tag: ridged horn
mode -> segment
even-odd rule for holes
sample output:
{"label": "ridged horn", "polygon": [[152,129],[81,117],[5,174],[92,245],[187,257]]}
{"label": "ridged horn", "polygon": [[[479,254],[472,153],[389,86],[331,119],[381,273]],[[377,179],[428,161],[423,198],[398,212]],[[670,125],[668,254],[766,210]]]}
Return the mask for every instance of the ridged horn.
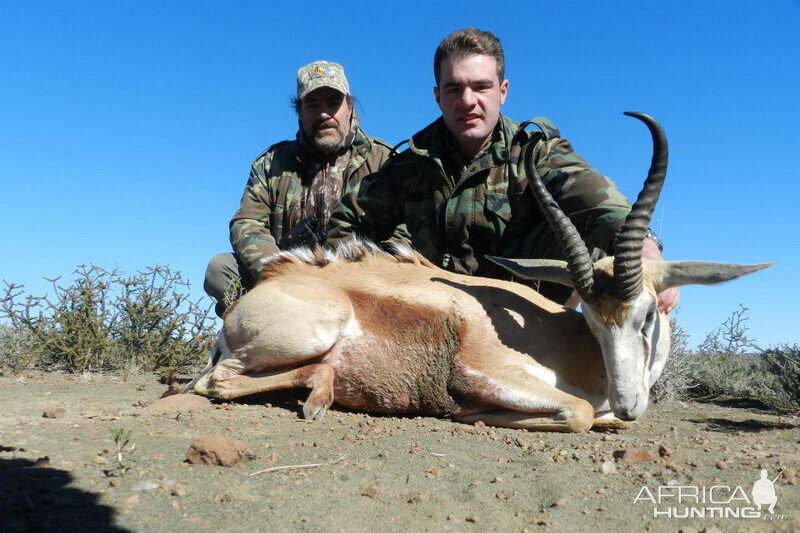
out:
{"label": "ridged horn", "polygon": [[632,300],[642,291],[642,249],[645,236],[665,179],[668,159],[668,149],[665,133],[657,121],[647,114],[629,111],[624,113],[645,123],[650,131],[653,141],[653,153],[650,168],[642,189],[638,196],[615,241],[614,276],[615,294],[623,300]]}
{"label": "ridged horn", "polygon": [[554,233],[563,251],[572,282],[575,289],[584,301],[591,303],[597,300],[597,295],[593,288],[594,280],[593,262],[584,241],[569,218],[565,215],[546,188],[535,167],[533,160],[533,143],[529,143],[524,154],[524,160],[532,192],[545,217]]}

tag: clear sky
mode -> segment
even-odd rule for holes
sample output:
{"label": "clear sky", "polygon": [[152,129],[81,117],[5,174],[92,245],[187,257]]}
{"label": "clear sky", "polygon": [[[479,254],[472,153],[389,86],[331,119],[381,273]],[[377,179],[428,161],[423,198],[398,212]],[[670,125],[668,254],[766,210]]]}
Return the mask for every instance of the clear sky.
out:
{"label": "clear sky", "polygon": [[320,58],[344,63],[366,132],[395,144],[438,117],[433,95],[432,56],[437,43],[452,30],[472,26],[493,31],[504,44],[510,90],[504,113],[520,121],[542,114],[552,119],[581,155],[616,182],[630,198],[638,193],[650,159],[650,137],[642,124],[621,114],[626,110],[648,111],[663,124],[670,142],[670,169],[653,225],[665,242],[667,259],[777,263],[774,268],[719,287],[685,287],[677,316],[695,344],[742,303],[750,308],[750,333],[763,345],[800,342],[798,325],[800,204],[800,1],[548,2],[354,2],[70,1],[0,3],[0,278],[23,284],[34,294],[46,290],[41,276],[67,275],[80,263],[133,270],[165,263],[189,276],[199,297],[206,263],[211,254],[229,249],[227,224],[239,201],[252,160],[271,143],[294,137],[297,123],[290,105],[297,67]]}

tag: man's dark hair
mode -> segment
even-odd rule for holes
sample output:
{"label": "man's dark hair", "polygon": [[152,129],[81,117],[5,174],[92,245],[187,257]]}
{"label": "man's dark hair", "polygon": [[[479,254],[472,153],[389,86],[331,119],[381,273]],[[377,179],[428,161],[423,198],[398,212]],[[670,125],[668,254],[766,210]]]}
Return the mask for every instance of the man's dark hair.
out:
{"label": "man's dark hair", "polygon": [[504,53],[499,39],[493,33],[473,28],[466,28],[452,33],[443,39],[436,49],[434,60],[434,71],[437,87],[440,81],[440,67],[445,58],[461,58],[472,55],[487,55],[495,59],[497,67],[497,72],[500,83],[504,80],[505,68]]}
{"label": "man's dark hair", "polygon": [[[296,97],[290,97],[290,104],[294,109],[298,117],[301,111],[302,100]],[[345,99],[352,109],[355,105],[357,100],[354,96],[350,95],[346,95]]]}

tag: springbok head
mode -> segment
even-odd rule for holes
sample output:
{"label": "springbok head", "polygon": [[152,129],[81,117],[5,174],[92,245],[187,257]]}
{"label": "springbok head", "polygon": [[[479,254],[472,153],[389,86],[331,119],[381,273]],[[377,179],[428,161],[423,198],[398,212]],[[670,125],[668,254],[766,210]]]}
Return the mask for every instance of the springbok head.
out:
{"label": "springbok head", "polygon": [[668,154],[666,137],[660,125],[651,117],[643,113],[625,112],[645,123],[651,132],[654,144],[652,161],[644,186],[618,234],[614,243],[615,256],[605,258],[593,263],[587,248],[577,230],[550,195],[537,172],[532,160],[532,145],[527,148],[525,159],[531,188],[545,216],[561,244],[566,260],[522,260],[486,257],[522,278],[555,282],[573,287],[582,299],[583,314],[602,351],[608,382],[608,397],[610,406],[615,415],[624,420],[636,420],[647,408],[650,388],[663,370],[669,350],[669,324],[657,307],[657,294],[669,288],[690,284],[718,284],[772,266],[768,264],[744,265],[721,263],[679,261],[657,262],[642,259],[642,250],[649,223],[665,179]]}

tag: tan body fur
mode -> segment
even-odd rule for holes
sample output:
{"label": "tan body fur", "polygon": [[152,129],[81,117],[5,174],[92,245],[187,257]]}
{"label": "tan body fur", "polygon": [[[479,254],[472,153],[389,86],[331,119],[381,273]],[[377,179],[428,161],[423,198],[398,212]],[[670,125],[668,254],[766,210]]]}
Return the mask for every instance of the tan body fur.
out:
{"label": "tan body fur", "polygon": [[383,253],[365,253],[356,261],[335,261],[319,266],[286,257],[273,264],[265,279],[225,314],[224,338],[232,354],[194,388],[197,392],[220,398],[232,398],[279,388],[310,385],[313,391],[304,411],[307,416],[320,418],[332,401],[354,409],[380,413],[448,415],[467,420],[535,429],[586,430],[592,425],[596,408],[607,408],[605,372],[600,348],[580,314],[551,302],[526,286],[511,282],[453,274],[434,267],[416,255],[395,258]]}

